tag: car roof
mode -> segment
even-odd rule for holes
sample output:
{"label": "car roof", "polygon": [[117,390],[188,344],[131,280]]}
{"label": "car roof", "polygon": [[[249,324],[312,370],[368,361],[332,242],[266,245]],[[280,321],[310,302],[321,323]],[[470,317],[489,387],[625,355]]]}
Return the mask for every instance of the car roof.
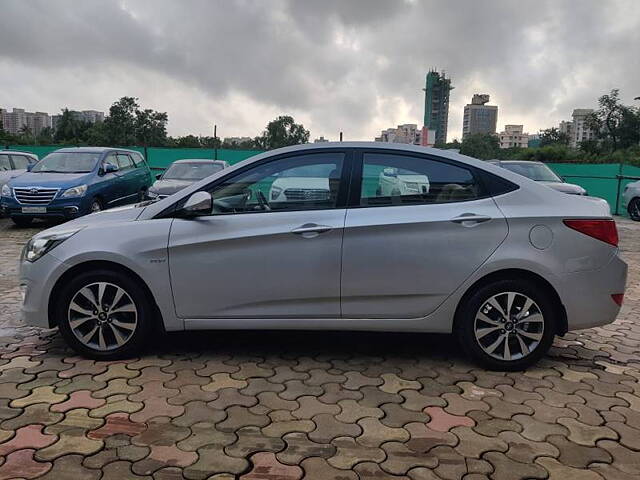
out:
{"label": "car roof", "polygon": [[192,163],[211,164],[218,164],[225,163],[227,162],[223,160],[203,159],[197,159],[193,158],[195,159],[180,159],[173,162],[174,164],[179,163],[179,164],[184,163]]}
{"label": "car roof", "polygon": [[544,164],[544,162],[537,161],[517,160],[491,160],[488,162],[500,165],[503,164]]}
{"label": "car roof", "polygon": [[6,154],[23,155],[27,155],[32,157],[37,158],[37,155],[30,152],[19,151],[9,150],[0,150],[0,154]]}
{"label": "car roof", "polygon": [[124,152],[135,153],[140,154],[140,152],[134,150],[122,148],[104,147],[88,147],[67,147],[56,150],[54,152],[69,153],[94,153],[117,152]]}

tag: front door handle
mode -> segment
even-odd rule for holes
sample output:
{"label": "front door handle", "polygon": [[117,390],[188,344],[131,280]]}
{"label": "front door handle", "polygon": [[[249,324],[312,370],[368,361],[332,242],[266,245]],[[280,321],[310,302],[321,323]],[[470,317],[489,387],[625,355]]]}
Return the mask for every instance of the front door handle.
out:
{"label": "front door handle", "polygon": [[311,238],[316,236],[322,233],[332,230],[332,227],[325,225],[320,225],[313,223],[308,223],[292,230],[291,233],[301,235],[306,238]]}
{"label": "front door handle", "polygon": [[451,222],[458,223],[462,225],[467,227],[472,226],[489,221],[492,217],[483,215],[478,215],[471,213],[464,213],[459,216],[454,218],[450,220]]}

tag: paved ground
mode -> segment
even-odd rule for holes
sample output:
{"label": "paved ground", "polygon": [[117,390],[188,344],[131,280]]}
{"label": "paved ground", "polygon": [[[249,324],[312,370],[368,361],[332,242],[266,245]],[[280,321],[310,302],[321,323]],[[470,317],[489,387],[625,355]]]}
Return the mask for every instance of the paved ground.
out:
{"label": "paved ground", "polygon": [[517,479],[640,479],[640,225],[620,220],[623,254],[631,266],[626,305],[616,324],[572,334],[557,340],[548,358],[525,373],[503,374],[477,369],[458,354],[455,344],[447,337],[423,335],[393,335],[310,333],[224,333],[171,335],[141,358],[115,363],[92,362],[73,355],[55,331],[41,331],[21,326],[18,318],[19,300],[15,270],[20,248],[36,229],[17,229],[0,219],[0,478],[95,479],[297,479]]}

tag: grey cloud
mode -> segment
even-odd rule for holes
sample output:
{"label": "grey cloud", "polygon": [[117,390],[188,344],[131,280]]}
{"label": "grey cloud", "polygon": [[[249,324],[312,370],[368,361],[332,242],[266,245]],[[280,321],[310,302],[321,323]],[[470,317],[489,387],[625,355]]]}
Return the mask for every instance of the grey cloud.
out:
{"label": "grey cloud", "polygon": [[[351,138],[370,138],[393,121],[377,118],[379,101],[384,103],[383,111],[399,114],[402,105],[393,106],[397,97],[410,107],[409,116],[398,121],[421,123],[424,75],[431,66],[447,70],[454,80],[450,118],[450,138],[460,135],[461,107],[478,87],[500,102],[500,120],[523,121],[534,132],[570,115],[572,108],[594,105],[597,97],[612,87],[621,87],[627,100],[640,94],[636,87],[640,66],[637,57],[640,40],[640,4],[635,1],[488,1],[284,0],[194,0],[178,1],[158,0],[84,1],[58,0],[2,0],[0,20],[0,61],[22,65],[43,73],[52,82],[68,80],[61,72],[68,68],[78,72],[76,88],[108,105],[111,100],[89,80],[97,74],[111,76],[114,86],[135,85],[134,72],[145,71],[171,80],[165,109],[160,98],[156,98],[157,108],[170,110],[186,107],[170,103],[171,90],[199,89],[208,101],[223,103],[237,92],[259,106],[285,113],[295,112],[309,119],[319,135],[344,129]],[[28,78],[22,90],[12,85],[13,99],[3,98],[0,79],[0,103],[22,106],[30,104]],[[139,91],[123,92],[138,96],[147,89],[142,84]],[[254,135],[262,128],[263,119],[254,126]]]}

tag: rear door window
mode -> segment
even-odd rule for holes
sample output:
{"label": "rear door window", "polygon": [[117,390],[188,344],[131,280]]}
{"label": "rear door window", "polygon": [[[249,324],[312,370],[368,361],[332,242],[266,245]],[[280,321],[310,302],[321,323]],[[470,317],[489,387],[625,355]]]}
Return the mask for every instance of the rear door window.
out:
{"label": "rear door window", "polygon": [[23,155],[11,155],[15,170],[16,169],[27,169],[27,168],[29,164],[29,158]]}
{"label": "rear door window", "polygon": [[126,154],[117,154],[117,159],[118,165],[120,170],[127,170],[133,168],[133,163],[130,157]]}
{"label": "rear door window", "polygon": [[7,171],[12,169],[12,167],[10,161],[9,155],[4,154],[0,154],[0,171]]}

